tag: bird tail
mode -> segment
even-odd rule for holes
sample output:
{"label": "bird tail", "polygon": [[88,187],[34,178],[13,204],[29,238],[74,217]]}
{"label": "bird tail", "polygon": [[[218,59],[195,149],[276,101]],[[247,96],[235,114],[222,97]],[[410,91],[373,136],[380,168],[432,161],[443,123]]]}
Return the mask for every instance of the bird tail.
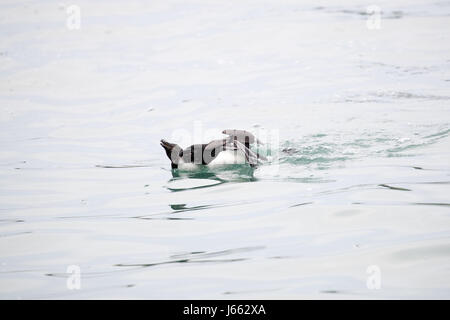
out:
{"label": "bird tail", "polygon": [[182,151],[181,147],[176,144],[170,143],[162,139],[160,142],[160,144],[165,150],[167,157],[171,160],[172,166],[172,168],[177,168],[180,159],[182,155]]}

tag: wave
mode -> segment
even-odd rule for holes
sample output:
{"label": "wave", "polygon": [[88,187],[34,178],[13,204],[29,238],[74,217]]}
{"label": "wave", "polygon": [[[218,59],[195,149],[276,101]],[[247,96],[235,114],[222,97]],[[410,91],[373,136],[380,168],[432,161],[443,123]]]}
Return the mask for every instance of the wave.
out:
{"label": "wave", "polygon": [[316,166],[329,166],[347,161],[369,157],[402,157],[411,156],[410,151],[422,152],[423,148],[431,145],[450,135],[450,126],[446,125],[431,133],[429,128],[424,128],[423,133],[412,133],[408,135],[398,136],[390,135],[383,131],[375,132],[369,132],[356,137],[354,133],[345,135],[341,134],[315,134],[304,137],[300,139],[285,141],[277,151],[279,163],[282,164]]}

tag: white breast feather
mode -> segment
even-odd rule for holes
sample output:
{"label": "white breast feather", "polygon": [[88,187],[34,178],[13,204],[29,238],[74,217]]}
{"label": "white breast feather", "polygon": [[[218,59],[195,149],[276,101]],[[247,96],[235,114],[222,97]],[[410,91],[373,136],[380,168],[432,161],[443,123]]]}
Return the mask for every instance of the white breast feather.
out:
{"label": "white breast feather", "polygon": [[198,165],[193,163],[186,163],[181,159],[179,163],[178,164],[178,169],[183,170],[188,170],[186,171],[192,170],[196,170],[198,167]]}
{"label": "white breast feather", "polygon": [[244,164],[245,162],[245,155],[240,151],[226,150],[221,152],[220,152],[215,159],[208,164],[208,166],[226,165],[229,164]]}

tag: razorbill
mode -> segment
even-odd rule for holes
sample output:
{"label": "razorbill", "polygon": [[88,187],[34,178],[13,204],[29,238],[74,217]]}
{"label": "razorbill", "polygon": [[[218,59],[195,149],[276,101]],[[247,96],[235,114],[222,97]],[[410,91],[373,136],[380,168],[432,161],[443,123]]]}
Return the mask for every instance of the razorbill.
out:
{"label": "razorbill", "polygon": [[221,132],[229,137],[222,139],[214,140],[206,144],[195,144],[188,147],[183,150],[179,145],[168,142],[162,139],[160,143],[171,162],[172,169],[191,170],[196,168],[200,165],[205,165],[209,167],[231,164],[243,164],[247,163],[253,167],[259,164],[262,160],[266,160],[265,157],[250,150],[250,145],[254,143],[261,144],[259,140],[255,138],[253,134],[244,130],[229,129]]}

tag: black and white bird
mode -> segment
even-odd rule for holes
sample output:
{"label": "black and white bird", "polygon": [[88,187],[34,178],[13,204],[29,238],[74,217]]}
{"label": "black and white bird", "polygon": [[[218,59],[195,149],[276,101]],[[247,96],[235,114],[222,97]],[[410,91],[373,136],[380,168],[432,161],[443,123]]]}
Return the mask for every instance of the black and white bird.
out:
{"label": "black and white bird", "polygon": [[178,145],[161,140],[160,144],[164,148],[167,155],[171,162],[172,169],[189,170],[195,169],[199,166],[204,165],[211,167],[230,164],[248,164],[253,167],[257,166],[262,160],[266,160],[265,157],[252,151],[250,147],[253,143],[262,144],[250,131],[230,129],[221,132],[229,137],[222,139],[214,140],[206,144],[195,144],[183,149]]}

